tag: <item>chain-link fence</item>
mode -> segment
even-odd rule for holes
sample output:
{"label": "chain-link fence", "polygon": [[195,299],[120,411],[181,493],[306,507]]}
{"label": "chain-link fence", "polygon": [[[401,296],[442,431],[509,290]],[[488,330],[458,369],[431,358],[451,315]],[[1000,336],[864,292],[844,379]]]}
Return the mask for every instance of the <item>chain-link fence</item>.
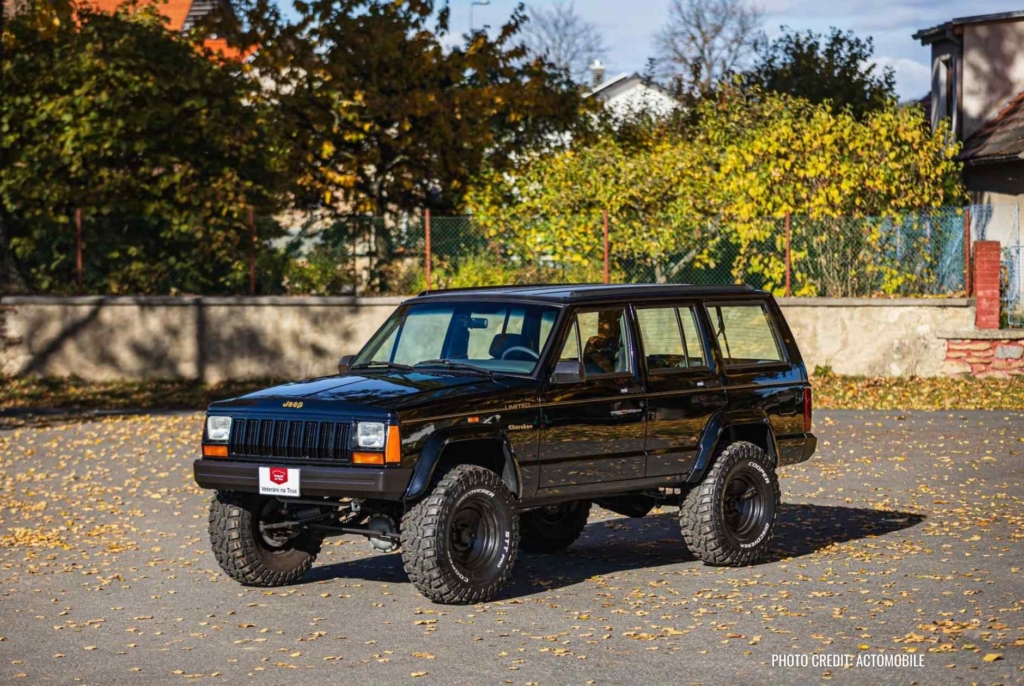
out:
{"label": "chain-link fence", "polygon": [[7,292],[61,294],[375,295],[416,293],[422,290],[507,284],[606,282],[722,284],[745,283],[777,293],[804,296],[937,296],[967,292],[969,246],[993,214],[986,205],[967,208],[947,208],[883,217],[812,218],[802,215],[741,221],[712,217],[629,216],[604,213],[506,220],[483,217],[431,217],[428,212],[381,217],[341,216],[320,211],[219,218],[214,224],[196,227],[149,218],[69,216],[66,222],[4,224],[4,287]]}
{"label": "chain-link fence", "polygon": [[802,216],[731,222],[716,218],[687,221],[661,217],[558,217],[508,222],[466,217],[430,219],[432,288],[445,288],[518,283],[559,283],[576,282],[725,284],[744,283],[780,294],[837,297],[874,296],[938,296],[966,291],[964,238],[972,233],[969,211],[962,207],[883,217],[813,219]]}
{"label": "chain-link fence", "polygon": [[1007,246],[1003,251],[1003,256],[1001,278],[1002,312],[1005,319],[1001,324],[1009,328],[1024,328],[1024,261],[1024,245],[1018,245]]}

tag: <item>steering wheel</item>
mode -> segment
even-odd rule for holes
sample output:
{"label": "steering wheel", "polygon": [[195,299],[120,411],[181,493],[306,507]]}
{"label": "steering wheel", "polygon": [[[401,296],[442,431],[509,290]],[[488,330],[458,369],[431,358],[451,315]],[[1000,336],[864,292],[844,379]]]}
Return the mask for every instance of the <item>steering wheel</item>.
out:
{"label": "steering wheel", "polygon": [[502,360],[506,360],[509,354],[515,351],[526,353],[535,360],[539,360],[539,354],[529,348],[522,346],[512,346],[503,352],[500,359]]}

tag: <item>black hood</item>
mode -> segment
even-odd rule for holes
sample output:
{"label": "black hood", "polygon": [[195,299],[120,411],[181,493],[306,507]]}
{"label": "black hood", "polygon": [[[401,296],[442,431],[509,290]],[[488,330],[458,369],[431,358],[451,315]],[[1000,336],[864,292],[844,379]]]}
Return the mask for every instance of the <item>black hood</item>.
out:
{"label": "black hood", "polygon": [[[343,412],[355,416],[425,406],[435,407],[440,412],[465,411],[466,401],[481,395],[491,396],[504,389],[521,388],[524,384],[529,385],[532,380],[509,377],[488,378],[477,374],[431,370],[418,370],[413,372],[383,371],[363,374],[351,373],[285,384],[265,389],[238,398],[212,403],[210,410],[226,410],[247,408],[260,409],[281,409],[285,401],[302,402],[302,409],[308,411]],[[458,408],[450,411],[449,402]]]}

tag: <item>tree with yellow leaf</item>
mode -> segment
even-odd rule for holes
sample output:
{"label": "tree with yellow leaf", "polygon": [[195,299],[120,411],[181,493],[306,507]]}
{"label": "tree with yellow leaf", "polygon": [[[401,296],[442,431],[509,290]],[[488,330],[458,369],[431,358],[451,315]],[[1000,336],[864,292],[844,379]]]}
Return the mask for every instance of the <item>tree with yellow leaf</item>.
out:
{"label": "tree with yellow leaf", "polygon": [[[522,260],[589,261],[600,259],[600,211],[607,209],[612,218],[612,259],[618,264],[648,264],[659,281],[672,281],[683,271],[720,268],[724,254],[729,256],[732,278],[779,290],[784,276],[782,219],[788,211],[801,218],[794,232],[794,268],[801,271],[806,295],[828,290],[817,272],[823,259],[829,269],[840,258],[852,265],[879,245],[883,225],[888,227],[905,212],[926,210],[963,202],[954,146],[943,128],[931,133],[917,108],[902,108],[893,103],[858,120],[847,111],[833,112],[826,102],[818,105],[790,96],[727,87],[698,103],[693,111],[650,125],[648,135],[633,138],[629,145],[623,145],[615,128],[579,141],[567,150],[528,158],[513,172],[495,173],[471,189],[468,205],[509,257]],[[865,235],[843,242],[834,219],[879,217],[878,222],[864,221]],[[829,280],[834,291],[850,279]],[[894,291],[902,284],[889,282]]]}

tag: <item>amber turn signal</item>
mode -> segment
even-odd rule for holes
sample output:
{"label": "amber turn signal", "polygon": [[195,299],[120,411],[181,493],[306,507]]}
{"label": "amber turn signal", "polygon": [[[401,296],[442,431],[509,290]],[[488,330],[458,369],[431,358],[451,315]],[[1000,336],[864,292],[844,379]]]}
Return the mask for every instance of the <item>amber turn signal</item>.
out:
{"label": "amber turn signal", "polygon": [[358,465],[384,465],[384,453],[380,452],[352,452],[352,463]]}
{"label": "amber turn signal", "polygon": [[228,457],[228,445],[214,445],[204,444],[202,447],[202,453],[204,457]]}
{"label": "amber turn signal", "polygon": [[401,456],[400,435],[398,425],[389,425],[385,453],[385,462],[389,464],[396,464],[401,462]]}

